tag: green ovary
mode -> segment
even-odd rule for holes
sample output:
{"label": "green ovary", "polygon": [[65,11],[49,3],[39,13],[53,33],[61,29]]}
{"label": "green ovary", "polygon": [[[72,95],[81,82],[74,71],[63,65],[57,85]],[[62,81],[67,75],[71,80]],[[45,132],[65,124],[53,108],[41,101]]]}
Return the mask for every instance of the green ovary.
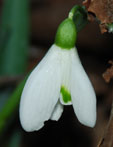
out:
{"label": "green ovary", "polygon": [[62,86],[60,91],[62,95],[62,98],[65,104],[66,103],[71,102],[71,95],[67,89],[63,86]]}
{"label": "green ovary", "polygon": [[55,40],[55,44],[63,49],[67,49],[68,50],[74,47],[76,42],[77,34],[76,27],[73,21],[74,20],[72,20],[68,18],[66,19],[59,25],[56,35]]}

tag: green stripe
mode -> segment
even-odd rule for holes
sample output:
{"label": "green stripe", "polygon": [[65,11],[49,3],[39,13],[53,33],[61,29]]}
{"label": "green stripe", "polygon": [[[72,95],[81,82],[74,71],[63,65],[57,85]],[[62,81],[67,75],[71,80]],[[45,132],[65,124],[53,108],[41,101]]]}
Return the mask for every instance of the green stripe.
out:
{"label": "green stripe", "polygon": [[69,91],[63,86],[61,87],[61,91],[60,91],[62,95],[62,98],[65,104],[66,103],[71,102],[71,95]]}

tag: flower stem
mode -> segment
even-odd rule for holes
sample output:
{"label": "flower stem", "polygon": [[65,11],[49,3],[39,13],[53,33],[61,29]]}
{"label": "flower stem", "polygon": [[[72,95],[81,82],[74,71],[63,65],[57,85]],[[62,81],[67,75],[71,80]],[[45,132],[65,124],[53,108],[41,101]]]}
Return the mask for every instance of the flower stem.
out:
{"label": "flower stem", "polygon": [[68,17],[69,18],[74,21],[77,31],[78,32],[82,30],[88,22],[87,16],[87,12],[84,6],[75,5],[70,11]]}

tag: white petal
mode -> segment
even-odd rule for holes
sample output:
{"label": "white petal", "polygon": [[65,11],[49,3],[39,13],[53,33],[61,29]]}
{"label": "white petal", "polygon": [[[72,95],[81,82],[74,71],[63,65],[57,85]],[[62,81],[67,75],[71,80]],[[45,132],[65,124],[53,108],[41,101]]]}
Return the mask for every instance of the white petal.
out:
{"label": "white petal", "polygon": [[57,122],[60,118],[63,112],[63,105],[58,101],[51,116],[51,120],[56,120]]}
{"label": "white petal", "polygon": [[96,98],[94,90],[90,81],[82,66],[77,53],[76,49],[73,49],[72,52],[72,67],[71,84],[71,91],[72,101],[74,109],[74,110],[79,121],[83,124],[90,127],[94,127],[96,120]]}
{"label": "white petal", "polygon": [[[71,51],[70,50],[62,49],[62,58],[61,56],[62,60],[61,64],[62,72],[62,85],[61,85],[65,90],[65,94],[66,96],[66,91],[70,96],[70,84],[71,70]],[[71,105],[71,103],[72,105],[71,100],[64,101],[64,98],[62,92],[60,95],[60,100],[61,104],[66,105]]]}
{"label": "white petal", "polygon": [[53,45],[47,54],[41,62],[33,71],[29,77],[24,88],[21,99],[20,108],[20,119],[22,126],[26,131],[30,131],[39,130],[44,124],[44,122],[50,118],[53,110],[58,100],[60,94],[61,80],[61,71],[60,64],[61,60],[60,57],[60,51],[58,47],[54,45]]}

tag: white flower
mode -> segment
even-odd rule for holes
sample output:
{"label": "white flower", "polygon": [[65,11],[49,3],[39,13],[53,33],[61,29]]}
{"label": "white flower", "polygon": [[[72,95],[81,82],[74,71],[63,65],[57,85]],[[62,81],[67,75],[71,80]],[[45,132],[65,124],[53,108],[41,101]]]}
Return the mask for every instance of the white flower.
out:
{"label": "white flower", "polygon": [[79,121],[83,124],[87,126],[93,127],[95,125],[96,119],[96,97],[93,89],[89,79],[82,66],[76,49],[75,47],[70,49],[71,50],[63,49],[54,44],[49,50],[45,57],[43,59],[36,67],[30,75],[25,85],[22,95],[20,105],[20,120],[23,127],[26,131],[31,131],[38,130],[42,128],[44,124],[44,122],[50,119],[54,120],[58,120],[60,117],[63,111],[63,105],[73,105],[74,111]]}

